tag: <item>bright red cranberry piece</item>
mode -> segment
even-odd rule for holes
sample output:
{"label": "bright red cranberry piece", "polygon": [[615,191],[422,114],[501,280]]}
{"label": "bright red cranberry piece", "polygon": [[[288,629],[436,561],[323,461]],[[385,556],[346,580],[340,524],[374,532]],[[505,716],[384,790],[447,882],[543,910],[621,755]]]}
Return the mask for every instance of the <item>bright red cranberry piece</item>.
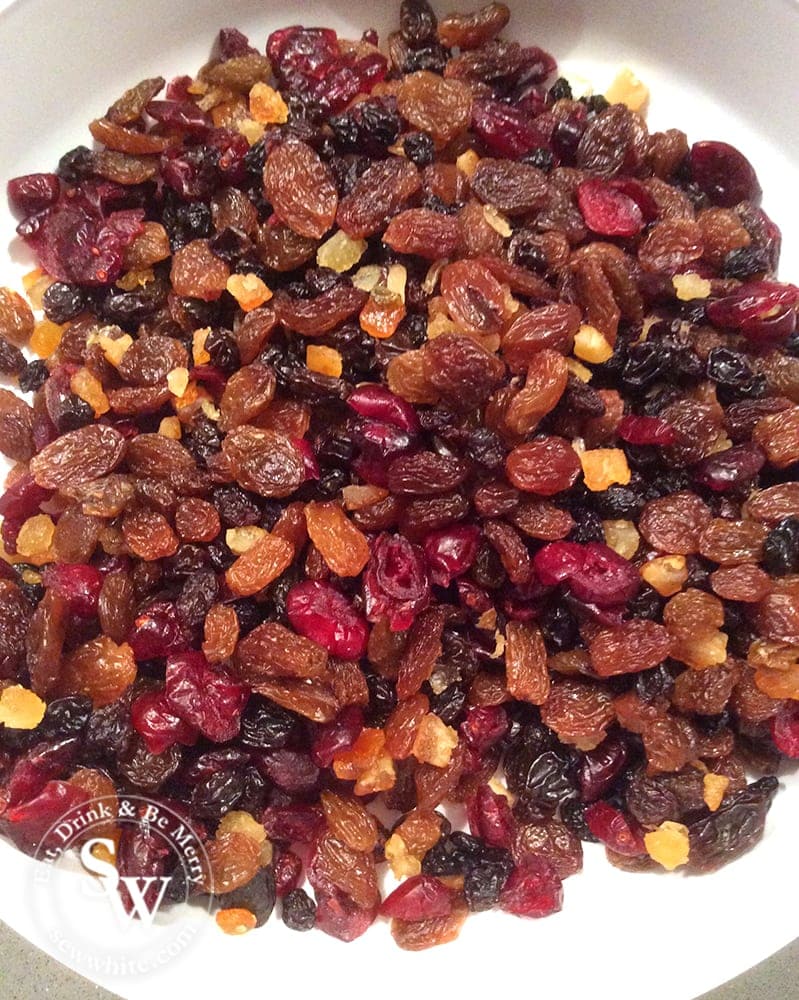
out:
{"label": "bright red cranberry piece", "polygon": [[5,784],[5,795],[9,808],[32,799],[40,793],[47,783],[53,779],[66,777],[74,761],[79,746],[78,739],[73,738],[51,743],[38,743],[17,760]]}
{"label": "bright red cranberry piece", "polygon": [[607,182],[613,190],[620,192],[633,200],[638,206],[643,216],[644,221],[648,223],[658,218],[660,212],[657,203],[650,193],[641,182],[632,178],[614,178]]}
{"label": "bright red cranberry piece", "polygon": [[675,443],[676,437],[673,427],[666,421],[659,417],[640,415],[625,415],[620,422],[617,432],[621,439],[631,444],[638,445],[649,445],[665,447]]}
{"label": "bright red cranberry piece", "polygon": [[0,516],[26,519],[38,513],[41,505],[52,495],[52,491],[44,489],[36,484],[31,475],[25,474],[18,479],[0,495]]}
{"label": "bright red cranberry piece", "polygon": [[452,900],[449,890],[436,878],[426,875],[417,875],[409,878],[385,898],[380,907],[380,914],[387,917],[415,921],[448,915],[452,908]]}
{"label": "bright red cranberry piece", "polygon": [[741,334],[754,343],[766,346],[779,344],[789,339],[796,329],[797,325],[797,315],[795,307],[784,307],[771,314],[758,318],[745,320],[740,327]]}
{"label": "bright red cranberry piece", "polygon": [[33,250],[44,270],[57,280],[88,286],[102,286],[113,282],[122,273],[124,248],[142,231],[144,213],[139,210],[114,212],[103,221],[93,206],[59,202],[43,212],[24,221],[17,228],[17,232]]}
{"label": "bright red cranberry piece", "polygon": [[28,518],[39,512],[41,504],[51,497],[51,492],[38,486],[30,475],[26,474],[21,477],[0,496],[0,516],[3,520],[0,532],[4,546],[9,553],[16,553],[16,541],[21,527]]}
{"label": "bright red cranberry piece", "polygon": [[480,529],[473,525],[461,525],[430,533],[424,540],[424,550],[433,583],[445,587],[449,585],[454,577],[460,576],[470,568],[476,558],[480,539]]}
{"label": "bright red cranberry piece", "polygon": [[604,844],[619,854],[632,857],[643,856],[646,852],[642,833],[622,812],[605,802],[600,801],[592,804],[585,811],[585,820],[592,834]]}
{"label": "bright red cranberry piece", "polygon": [[167,601],[156,601],[151,604],[137,616],[127,638],[137,660],[144,660],[164,657],[187,648],[189,640],[185,633],[174,603]]}
{"label": "bright red cranberry piece", "polygon": [[376,918],[377,909],[364,909],[357,906],[348,896],[336,889],[329,891],[316,890],[317,907],[315,927],[327,934],[344,942],[350,942],[363,935]]}
{"label": "bright red cranberry piece", "polygon": [[286,598],[286,609],[290,624],[296,632],[319,643],[333,655],[348,660],[358,659],[365,654],[368,637],[368,627],[365,619],[342,593],[329,583],[321,581],[305,580],[290,588]]}
{"label": "bright red cranberry piece", "polygon": [[584,563],[584,547],[578,543],[568,542],[554,542],[546,545],[534,556],[533,564],[537,578],[544,586],[554,586],[570,578],[577,569]]}
{"label": "bright red cranberry piece", "polygon": [[321,474],[318,462],[312,446],[306,439],[294,438],[292,442],[301,455],[304,463],[306,480],[318,480]]}
{"label": "bright red cranberry piece", "polygon": [[516,107],[530,117],[534,118],[546,112],[551,103],[547,88],[541,84],[532,83],[518,91],[514,103]]}
{"label": "bright red cranberry piece", "polygon": [[392,425],[410,434],[419,432],[419,419],[414,409],[409,403],[380,385],[370,383],[355,388],[348,398],[346,403],[360,416]]}
{"label": "bright red cranberry piece", "polygon": [[55,591],[70,604],[71,610],[80,617],[92,618],[96,613],[103,577],[99,570],[89,564],[73,564],[55,563],[45,568],[42,577],[44,586]]}
{"label": "bright red cranberry piece", "polygon": [[771,732],[774,743],[778,750],[790,758],[799,758],[799,705],[795,702],[789,702],[771,721]]}
{"label": "bright red cranberry piece", "polygon": [[374,544],[371,558],[363,574],[363,586],[367,618],[372,622],[385,615],[388,619],[391,630],[400,631],[409,628],[418,613],[428,606],[430,598],[430,587],[422,551],[402,536],[382,533]]}
{"label": "bright red cranberry piece", "polygon": [[191,134],[203,135],[211,129],[213,124],[208,114],[202,111],[193,101],[151,100],[146,107],[147,114],[159,122],[171,128],[176,128]]}
{"label": "bright red cranberry piece", "polygon": [[600,235],[624,237],[632,237],[643,229],[644,219],[641,209],[636,201],[621,190],[614,188],[606,181],[597,178],[584,181],[577,187],[577,198],[579,207],[588,228]]}
{"label": "bright red cranberry piece", "polygon": [[274,870],[276,893],[280,899],[300,885],[302,879],[303,869],[302,861],[298,855],[289,849],[279,849],[275,851]]}
{"label": "bright red cranberry piece", "polygon": [[472,127],[492,155],[516,159],[537,148],[549,146],[548,141],[528,115],[510,105],[496,100],[479,99],[474,101],[472,112]]}
{"label": "bright red cranberry piece", "polygon": [[743,201],[759,202],[762,192],[755,171],[748,159],[736,148],[724,142],[710,141],[704,141],[693,144],[688,161],[691,178],[701,190],[715,204],[726,207],[732,207]]}
{"label": "bright red cranberry piece", "polygon": [[253,758],[259,770],[275,785],[285,791],[296,794],[306,794],[316,787],[319,777],[319,769],[313,762],[307,753],[288,749],[278,749],[271,751],[256,753]]}
{"label": "bright red cranberry piece", "polygon": [[302,803],[294,803],[284,806],[268,806],[262,815],[261,820],[269,837],[277,840],[305,844],[311,843],[324,823],[323,813],[318,807]]}
{"label": "bright red cranberry piece", "polygon": [[516,823],[507,799],[502,795],[497,794],[487,785],[481,785],[467,805],[467,817],[471,832],[491,846],[511,849],[516,829]]}
{"label": "bright red cranberry piece", "polygon": [[505,735],[508,729],[508,720],[506,710],[500,705],[495,706],[479,706],[468,709],[466,716],[460,726],[460,732],[467,744],[479,754],[482,755]]}
{"label": "bright red cranberry piece", "polygon": [[44,173],[35,173],[17,177],[9,181],[7,187],[8,196],[12,209],[21,216],[30,216],[42,211],[56,203],[60,195],[60,182],[56,174]]}
{"label": "bright red cranberry piece", "polygon": [[318,726],[316,735],[311,750],[311,758],[319,767],[326,768],[330,767],[335,756],[353,746],[364,727],[364,718],[362,710],[357,706],[346,706],[332,722]]}
{"label": "bright red cranberry piece", "polygon": [[377,420],[368,420],[355,429],[354,436],[356,443],[362,447],[373,450],[382,457],[393,456],[410,448],[412,444],[412,439],[409,433],[390,423]]}
{"label": "bright red cranberry piece", "polygon": [[373,87],[384,79],[387,71],[387,61],[380,52],[372,52],[360,57],[352,53],[347,53],[337,59],[325,76],[317,82],[313,89],[314,96],[325,103],[334,112],[342,110],[357,94],[369,94]]}
{"label": "bright red cranberry piece", "polygon": [[705,312],[710,322],[718,326],[734,329],[741,329],[747,321],[761,321],[776,308],[793,306],[799,303],[799,287],[791,284],[765,280],[744,283],[731,294],[707,303]]}
{"label": "bright red cranberry piece", "polygon": [[542,858],[530,857],[512,871],[500,895],[499,904],[501,909],[517,916],[534,918],[545,917],[562,909],[563,896],[562,882],[550,864]]}
{"label": "bright red cranberry piece", "polygon": [[340,53],[337,35],[332,29],[316,28],[307,29],[296,25],[273,32],[267,39],[266,53],[277,76],[290,83],[296,78],[299,84],[304,77],[321,76]]}
{"label": "bright red cranberry piece", "polygon": [[759,473],[766,461],[765,452],[754,442],[747,442],[710,456],[699,463],[695,468],[693,474],[696,481],[716,492],[723,492],[750,481]]}
{"label": "bright red cranberry piece", "polygon": [[248,697],[248,689],[230,678],[212,669],[202,653],[191,651],[170,656],[167,662],[165,681],[165,693],[168,704],[177,715],[214,742],[224,742],[238,736],[241,714]]}
{"label": "bright red cranberry piece", "polygon": [[582,802],[593,802],[605,795],[612,787],[628,760],[628,745],[616,734],[610,736],[595,749],[584,754],[577,772]]}
{"label": "bright red cranberry piece", "polygon": [[0,821],[6,833],[19,849],[31,854],[42,848],[60,843],[57,837],[51,829],[69,813],[78,808],[88,801],[89,797],[86,791],[64,781],[48,781],[36,797],[24,803],[7,809]]}
{"label": "bright red cranberry piece", "polygon": [[583,559],[582,564],[574,570],[567,580],[570,590],[579,600],[605,608],[624,605],[636,595],[640,588],[640,575],[636,567],[605,544],[592,542],[584,546]]}
{"label": "bright red cranberry piece", "polygon": [[192,746],[196,743],[198,736],[197,730],[190,726],[173,712],[163,692],[144,692],[131,704],[131,718],[134,728],[144,741],[150,753],[160,754],[170,747],[177,743],[187,746]]}

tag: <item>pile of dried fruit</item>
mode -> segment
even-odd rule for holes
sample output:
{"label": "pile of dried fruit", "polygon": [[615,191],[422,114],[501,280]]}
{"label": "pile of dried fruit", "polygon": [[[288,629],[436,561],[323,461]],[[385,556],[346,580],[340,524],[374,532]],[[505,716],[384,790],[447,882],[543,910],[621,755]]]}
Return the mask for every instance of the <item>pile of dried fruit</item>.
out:
{"label": "pile of dried fruit", "polygon": [[[42,319],[14,291],[0,290],[0,367],[30,400],[0,389],[0,449],[15,463],[1,499],[3,560],[0,564],[0,826],[30,852],[56,817],[88,797],[132,790],[164,798],[189,815],[205,836],[221,926],[237,932],[266,921],[278,896],[286,925],[353,940],[383,913],[401,947],[415,949],[453,939],[470,909],[541,917],[561,908],[562,880],[581,869],[582,841],[600,840],[623,869],[713,871],[760,839],[781,755],[799,756],[799,288],[775,281],[780,232],[758,205],[760,189],[749,161],[724,142],[689,143],[679,129],[650,133],[640,112],[646,92],[628,73],[604,96],[576,99],[545,50],[500,39],[509,11],[500,3],[438,22],[425,0],[405,0],[385,56],[373,31],[350,43],[327,29],[288,27],[269,36],[264,56],[233,28],[221,31],[213,59],[193,78],[143,80],[89,126],[98,148],[74,148],[52,173],[16,178],[8,187],[22,237],[40,261],[26,288]],[[120,835],[116,863],[126,875],[163,875],[164,858],[146,830]],[[376,873],[386,863],[402,884],[381,902]],[[451,829],[446,804],[465,803],[470,833]]]}

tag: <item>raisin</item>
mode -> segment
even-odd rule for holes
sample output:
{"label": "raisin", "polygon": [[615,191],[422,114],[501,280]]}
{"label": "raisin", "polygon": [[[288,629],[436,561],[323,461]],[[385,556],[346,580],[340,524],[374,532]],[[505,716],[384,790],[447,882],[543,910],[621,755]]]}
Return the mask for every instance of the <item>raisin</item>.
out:
{"label": "raisin", "polygon": [[468,128],[471,115],[471,92],[467,85],[457,80],[446,80],[426,69],[405,76],[397,94],[397,107],[401,115],[415,128],[430,134],[437,143],[445,145]]}
{"label": "raisin", "polygon": [[340,200],[336,217],[337,223],[349,236],[360,239],[371,235],[381,229],[409,198],[417,192],[421,185],[421,178],[415,166],[401,157],[374,162],[359,178],[351,191]]}
{"label": "raisin", "polygon": [[555,436],[545,436],[518,446],[509,455],[506,462],[506,470],[511,483],[520,490],[544,496],[551,496],[572,486],[581,472],[580,460],[568,441]]}
{"label": "raisin", "polygon": [[319,240],[331,226],[335,218],[338,205],[338,196],[331,172],[310,146],[296,138],[290,137],[270,151],[264,166],[264,192],[281,221],[301,236]]}

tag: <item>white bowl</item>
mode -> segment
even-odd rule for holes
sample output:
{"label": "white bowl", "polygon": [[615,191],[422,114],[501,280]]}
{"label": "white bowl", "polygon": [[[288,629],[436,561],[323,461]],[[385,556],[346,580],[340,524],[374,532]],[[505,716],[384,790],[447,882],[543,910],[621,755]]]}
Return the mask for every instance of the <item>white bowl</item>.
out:
{"label": "white bowl", "polygon": [[[101,970],[90,978],[130,1000],[180,995],[201,999],[232,994],[325,996],[329,1000],[362,998],[373,993],[387,1000],[417,994],[480,997],[520,994],[573,998],[613,996],[617,1000],[687,1000],[740,973],[799,935],[799,915],[792,892],[799,813],[799,780],[788,776],[769,816],[765,840],[753,852],[711,877],[630,875],[609,867],[600,848],[587,847],[584,872],[566,882],[564,912],[543,921],[526,921],[493,912],[468,921],[457,943],[416,955],[397,950],[383,924],[347,947],[319,933],[308,936],[288,932],[274,917],[267,928],[238,939],[223,936],[211,920],[201,948],[194,947],[146,978],[122,978]],[[755,164],[765,193],[764,206],[784,229],[783,276],[799,276],[799,170],[795,159],[799,141],[799,8],[788,0],[703,0],[636,0],[565,0],[535,3],[517,1],[508,35],[546,48],[558,57],[564,74],[588,78],[599,92],[621,64],[629,64],[652,89],[650,123],[654,128],[681,127],[693,139],[725,139],[740,147]],[[350,3],[328,1],[313,5],[242,0],[226,7],[210,0],[139,0],[134,4],[78,0],[19,0],[0,16],[0,46],[4,61],[0,105],[5,140],[0,145],[0,180],[53,167],[60,153],[90,139],[85,125],[131,84],[144,77],[192,72],[204,62],[217,29],[233,23],[262,47],[270,30],[296,22],[336,27],[346,38],[372,25],[384,35],[396,22],[397,3],[381,3],[353,11]],[[30,907],[31,863],[5,843],[0,844],[0,917],[34,944],[86,975],[86,969],[46,938]],[[32,260],[17,240],[0,263],[0,283],[16,285]],[[0,244],[4,249],[12,240],[14,222],[3,205]],[[31,992],[43,992],[45,984],[30,984]]]}

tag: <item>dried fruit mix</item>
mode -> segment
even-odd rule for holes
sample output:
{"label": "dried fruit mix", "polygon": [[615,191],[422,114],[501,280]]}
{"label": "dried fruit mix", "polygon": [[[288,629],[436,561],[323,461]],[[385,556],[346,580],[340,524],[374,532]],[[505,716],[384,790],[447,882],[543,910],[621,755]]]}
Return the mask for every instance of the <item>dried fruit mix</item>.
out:
{"label": "dried fruit mix", "polygon": [[[439,21],[425,0],[402,0],[399,26],[381,51],[375,31],[349,42],[327,28],[288,27],[271,33],[263,56],[235,28],[222,30],[211,61],[193,78],[142,80],[89,126],[96,145],[66,152],[55,171],[12,179],[8,196],[38,267],[25,281],[31,301],[0,288],[0,372],[18,391],[0,388],[0,449],[14,465],[0,500],[0,830],[28,851],[70,802],[122,789],[166,796],[201,829],[209,859],[201,889],[215,893],[220,928],[237,935],[265,923],[277,904],[286,927],[352,940],[385,915],[398,945],[413,951],[455,939],[468,913],[493,908],[537,918],[561,909],[564,879],[581,869],[584,841],[600,841],[616,866],[712,871],[750,849],[762,836],[780,756],[799,757],[799,287],[776,280],[780,231],[759,206],[760,186],[750,162],[730,145],[647,128],[645,87],[627,75],[602,96],[576,99],[546,51],[502,38],[510,13],[501,2]],[[163,874],[147,851],[128,851],[127,874]],[[385,865],[400,883],[381,900],[378,872]],[[464,805],[469,831],[453,829],[448,808]]]}

